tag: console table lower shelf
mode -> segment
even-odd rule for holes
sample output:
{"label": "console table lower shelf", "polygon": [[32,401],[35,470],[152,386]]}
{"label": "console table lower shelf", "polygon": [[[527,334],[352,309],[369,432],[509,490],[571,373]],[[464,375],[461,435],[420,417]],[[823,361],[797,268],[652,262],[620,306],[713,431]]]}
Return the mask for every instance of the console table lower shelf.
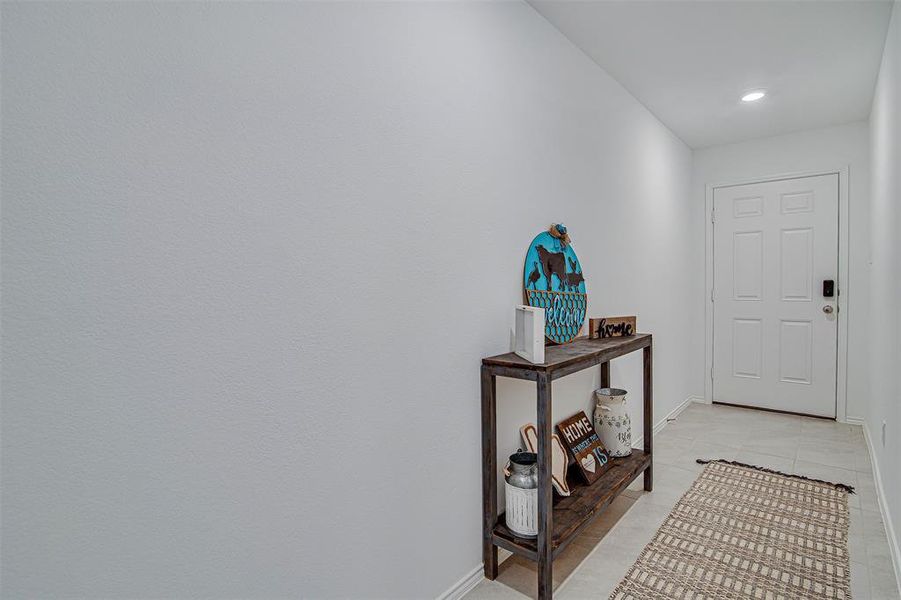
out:
{"label": "console table lower shelf", "polygon": [[[596,481],[590,485],[577,485],[573,487],[571,495],[567,497],[555,497],[553,508],[551,545],[553,559],[594,520],[623,491],[651,464],[651,455],[641,450],[634,450],[630,456],[614,459],[610,468]],[[505,515],[500,513],[492,535],[492,540],[495,545],[532,560],[538,560],[538,538],[524,538],[516,536],[505,524]]]}

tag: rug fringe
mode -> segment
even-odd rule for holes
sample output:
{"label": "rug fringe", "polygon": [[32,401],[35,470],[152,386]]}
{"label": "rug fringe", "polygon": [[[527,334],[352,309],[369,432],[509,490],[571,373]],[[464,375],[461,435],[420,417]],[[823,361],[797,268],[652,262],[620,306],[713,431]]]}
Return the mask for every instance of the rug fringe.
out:
{"label": "rug fringe", "polygon": [[773,474],[775,474],[791,478],[795,478],[823,484],[830,485],[834,487],[845,491],[850,494],[855,494],[855,487],[842,483],[838,483],[807,477],[802,475],[786,473],[771,469],[754,465],[723,459],[702,459],[698,458],[696,462],[704,465],[715,462],[722,463],[749,468]]}

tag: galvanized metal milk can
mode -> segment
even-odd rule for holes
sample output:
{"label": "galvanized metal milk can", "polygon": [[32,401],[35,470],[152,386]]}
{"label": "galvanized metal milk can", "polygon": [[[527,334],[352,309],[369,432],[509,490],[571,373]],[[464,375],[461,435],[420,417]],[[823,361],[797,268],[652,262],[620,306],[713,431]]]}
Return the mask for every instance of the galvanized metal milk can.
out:
{"label": "galvanized metal milk can", "polygon": [[622,457],[631,455],[631,422],[626,403],[627,390],[615,388],[602,388],[595,391],[596,405],[594,416],[596,431],[603,445],[611,457]]}
{"label": "galvanized metal milk can", "polygon": [[538,519],[537,512],[538,507],[537,496],[538,481],[537,454],[529,452],[518,452],[510,456],[509,462],[505,469],[506,522],[509,529],[519,536],[529,538],[537,536]]}

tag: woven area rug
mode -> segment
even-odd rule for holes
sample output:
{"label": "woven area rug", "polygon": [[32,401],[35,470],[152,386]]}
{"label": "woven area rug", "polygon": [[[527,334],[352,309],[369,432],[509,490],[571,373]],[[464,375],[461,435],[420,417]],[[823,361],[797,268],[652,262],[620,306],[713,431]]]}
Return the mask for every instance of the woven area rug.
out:
{"label": "woven area rug", "polygon": [[676,505],[611,596],[611,600],[700,599],[850,599],[850,566],[848,544],[849,513],[847,496],[854,491],[848,486],[783,474],[747,465],[722,461],[711,461]]}

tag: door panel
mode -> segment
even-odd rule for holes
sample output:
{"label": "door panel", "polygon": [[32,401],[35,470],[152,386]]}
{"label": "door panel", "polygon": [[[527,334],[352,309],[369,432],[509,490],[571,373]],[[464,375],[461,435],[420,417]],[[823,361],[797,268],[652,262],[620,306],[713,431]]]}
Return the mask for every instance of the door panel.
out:
{"label": "door panel", "polygon": [[780,339],[780,381],[792,383],[812,384],[811,372],[812,366],[812,323],[808,321],[796,321],[782,320],[781,324]]}
{"label": "door panel", "polygon": [[733,326],[732,370],[734,377],[739,377],[759,379],[761,375],[762,339],[761,319],[734,319]]}
{"label": "door panel", "polygon": [[783,229],[781,233],[780,263],[781,295],[782,301],[804,301],[808,302],[812,300],[813,278],[812,264],[813,260],[813,230],[809,228]]}
{"label": "door panel", "polygon": [[838,175],[833,174],[714,189],[714,320],[713,399],[717,401],[835,418],[837,314],[824,312],[824,306],[835,308],[834,298],[822,297],[822,279],[838,279]]}
{"label": "door panel", "polygon": [[762,296],[762,271],[763,267],[762,260],[763,256],[762,231],[750,231],[733,233],[733,271],[734,275],[733,286],[733,295],[735,300],[760,300]]}

